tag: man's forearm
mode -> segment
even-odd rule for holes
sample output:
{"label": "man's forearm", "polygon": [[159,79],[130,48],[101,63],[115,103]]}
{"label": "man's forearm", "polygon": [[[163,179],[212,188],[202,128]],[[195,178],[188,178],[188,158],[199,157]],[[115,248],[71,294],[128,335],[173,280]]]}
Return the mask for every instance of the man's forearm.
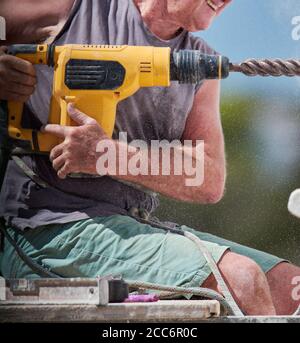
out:
{"label": "man's forearm", "polygon": [[[169,161],[164,161],[164,156],[161,149],[159,152],[152,149],[136,149],[124,142],[114,141],[116,154],[115,158],[116,168],[107,168],[107,174],[121,180],[134,183],[161,194],[175,199],[189,202],[206,203],[214,203],[220,200],[224,192],[225,176],[225,162],[223,156],[212,157],[205,151],[203,142],[202,148],[198,146],[187,147],[181,146],[176,146],[170,150]],[[99,155],[100,161],[97,165],[97,172],[101,174],[104,162],[102,150]],[[132,167],[137,161],[148,165],[140,166],[132,171]]]}

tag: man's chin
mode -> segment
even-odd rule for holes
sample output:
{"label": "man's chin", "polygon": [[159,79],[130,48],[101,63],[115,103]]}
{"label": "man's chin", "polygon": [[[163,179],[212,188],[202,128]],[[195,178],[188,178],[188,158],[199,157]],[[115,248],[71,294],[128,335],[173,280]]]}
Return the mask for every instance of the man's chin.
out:
{"label": "man's chin", "polygon": [[215,18],[209,18],[209,19],[201,21],[201,22],[196,23],[188,28],[188,31],[192,32],[203,31],[208,29],[211,25],[214,19]]}

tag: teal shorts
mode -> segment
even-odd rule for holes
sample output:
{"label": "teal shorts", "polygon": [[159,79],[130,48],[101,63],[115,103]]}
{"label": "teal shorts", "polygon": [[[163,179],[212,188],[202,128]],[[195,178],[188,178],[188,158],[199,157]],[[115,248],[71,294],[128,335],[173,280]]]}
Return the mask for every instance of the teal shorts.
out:
{"label": "teal shorts", "polygon": [[[165,231],[139,222],[130,217],[115,215],[108,217],[98,217],[61,225],[50,225],[23,232],[7,229],[21,247],[35,262],[64,277],[95,277],[99,275],[120,275],[126,280],[131,281],[135,280],[160,284],[188,287],[199,287],[207,278],[212,273],[204,257],[198,249],[194,242],[183,236]],[[217,263],[226,251],[230,250],[236,253],[247,256],[256,261],[265,272],[284,260],[274,256],[222,239],[207,233],[196,231],[183,225],[180,229],[191,231],[204,241],[214,259]],[[38,278],[18,256],[9,243],[6,241],[1,263],[1,270],[4,278]]]}

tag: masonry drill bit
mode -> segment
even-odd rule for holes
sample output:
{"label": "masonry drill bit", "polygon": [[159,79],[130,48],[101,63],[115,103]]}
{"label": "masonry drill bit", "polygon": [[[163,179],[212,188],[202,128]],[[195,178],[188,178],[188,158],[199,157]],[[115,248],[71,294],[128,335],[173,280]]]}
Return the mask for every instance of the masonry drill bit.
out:
{"label": "masonry drill bit", "polygon": [[230,72],[240,72],[248,76],[261,76],[266,77],[271,76],[276,77],[285,76],[289,77],[300,76],[300,60],[292,59],[285,60],[281,59],[276,59],[272,60],[268,59],[259,60],[255,59],[249,59],[244,62],[237,64],[230,63],[229,68]]}

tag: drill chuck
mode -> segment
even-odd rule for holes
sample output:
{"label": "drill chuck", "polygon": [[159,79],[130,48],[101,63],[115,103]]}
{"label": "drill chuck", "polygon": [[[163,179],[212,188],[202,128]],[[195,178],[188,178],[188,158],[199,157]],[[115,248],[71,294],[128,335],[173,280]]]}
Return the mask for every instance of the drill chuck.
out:
{"label": "drill chuck", "polygon": [[223,56],[217,55],[207,55],[195,50],[181,50],[172,54],[171,55],[171,65],[170,72],[172,81],[179,81],[179,83],[197,84],[201,83],[204,79],[223,79],[229,77],[229,69],[230,63],[228,58]]}

